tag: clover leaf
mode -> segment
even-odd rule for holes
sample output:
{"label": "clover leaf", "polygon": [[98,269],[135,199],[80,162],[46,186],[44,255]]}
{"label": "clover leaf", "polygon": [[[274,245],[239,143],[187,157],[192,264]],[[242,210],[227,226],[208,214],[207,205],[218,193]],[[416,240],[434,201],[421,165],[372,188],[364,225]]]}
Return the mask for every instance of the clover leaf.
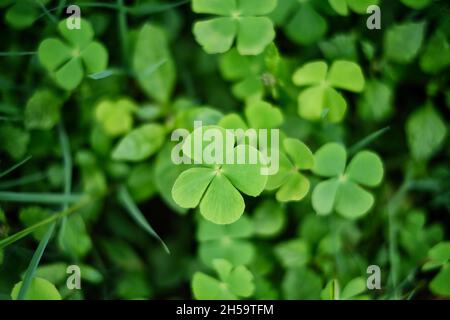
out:
{"label": "clover leaf", "polygon": [[229,51],[221,56],[219,62],[220,71],[226,80],[237,82],[232,87],[232,94],[239,99],[248,101],[249,100],[253,100],[262,99],[264,94],[264,84],[262,80],[262,74],[264,67],[264,54],[253,56],[243,56],[239,54],[237,50],[233,48]]}
{"label": "clover leaf", "polygon": [[257,55],[263,52],[264,48],[275,39],[275,33],[272,21],[267,17],[263,17],[275,9],[277,0],[193,0],[192,5],[193,11],[197,13],[217,15],[221,17],[212,18],[208,20],[194,23],[193,32],[197,41],[208,54],[223,53],[230,50],[236,38],[236,46],[240,55]]}
{"label": "clover leaf", "polygon": [[244,112],[247,123],[237,114],[233,113],[224,116],[219,122],[220,126],[227,129],[247,129],[248,127],[256,129],[268,129],[277,128],[282,125],[284,118],[283,114],[280,109],[267,102],[260,100],[249,102],[245,107]]}
{"label": "clover leaf", "polygon": [[162,125],[156,124],[146,124],[134,129],[119,141],[119,142],[112,152],[112,157],[114,160],[131,161],[140,161],[149,157],[159,150],[163,146],[166,131]]}
{"label": "clover leaf", "polygon": [[275,253],[277,257],[280,261],[284,268],[288,268],[301,267],[308,263],[311,258],[310,248],[308,244],[304,241],[300,239],[294,239],[278,244],[275,249]]}
{"label": "clover leaf", "polygon": [[428,254],[429,260],[423,267],[424,270],[429,270],[437,268],[441,268],[440,269],[436,276],[432,280],[429,285],[431,291],[439,296],[450,297],[450,242],[446,241],[438,244],[431,248]]}
{"label": "clover leaf", "polygon": [[424,8],[430,4],[431,4],[432,0],[399,0],[405,5],[414,9],[420,9]]}
{"label": "clover leaf", "polygon": [[347,167],[347,154],[346,150],[342,145],[335,143],[328,143],[317,151],[314,156],[315,160],[313,171],[316,175],[331,178],[327,180],[319,183],[315,188],[312,194],[312,205],[315,211],[319,214],[325,215],[331,213],[333,209],[343,216],[350,219],[355,219],[360,217],[367,213],[374,204],[374,196],[360,186],[373,187],[377,186],[381,183],[384,171],[382,162],[378,155],[369,151],[362,151],[356,154]]}
{"label": "clover leaf", "polygon": [[[261,174],[262,165],[262,156],[258,150],[248,145],[238,145],[228,154],[223,154],[224,159],[230,157],[236,160],[231,164],[217,163],[213,165],[197,166],[183,172],[174,183],[172,190],[172,197],[177,204],[184,208],[195,208],[199,206],[200,212],[207,220],[219,224],[229,224],[238,220],[244,212],[245,202],[239,191],[255,198],[264,190],[267,180],[267,176]],[[194,145],[195,137],[204,130],[212,128],[221,130],[222,141],[226,141],[226,135],[225,130],[217,126],[207,126],[195,129],[186,139],[183,146],[183,153],[197,163],[202,163],[203,155],[208,146],[203,146],[202,150],[195,150]],[[243,154],[247,157],[243,163],[237,163],[238,156]],[[255,163],[251,163],[248,159],[259,159]]]}
{"label": "clover leaf", "polygon": [[[61,300],[61,296],[55,286],[50,282],[42,278],[37,277],[33,278],[24,298],[26,300]],[[14,286],[11,293],[11,297],[13,300],[17,300],[21,288],[24,281],[20,281]]]}
{"label": "clover leaf", "polygon": [[280,203],[272,200],[266,200],[258,205],[255,210],[253,216],[253,222],[255,234],[261,237],[272,237],[278,235],[282,230],[286,223],[286,216]]}
{"label": "clover leaf", "polygon": [[5,20],[9,26],[15,29],[23,29],[31,26],[39,17],[41,13],[41,9],[40,6],[46,5],[50,0],[41,0],[38,2],[34,0],[2,0],[0,3],[0,8],[10,6],[7,11],[5,15]]}
{"label": "clover leaf", "polygon": [[91,25],[88,21],[81,19],[80,29],[68,30],[65,19],[58,24],[58,31],[64,39],[54,38],[47,38],[40,43],[38,50],[38,56],[41,63],[51,74],[56,83],[62,88],[68,91],[75,89],[81,82],[85,74],[97,73],[104,70],[108,63],[108,52],[102,44],[93,40],[94,32]]}
{"label": "clover leaf", "polygon": [[95,114],[97,121],[100,123],[103,130],[107,135],[112,137],[119,136],[130,131],[133,126],[133,118],[132,114],[137,110],[137,105],[133,101],[128,98],[121,98],[115,101],[107,99],[101,101],[96,105]]}
{"label": "clover leaf", "polygon": [[38,129],[47,130],[52,128],[59,122],[60,116],[60,109],[62,105],[63,101],[51,91],[47,89],[43,89],[35,92],[30,98],[27,102],[25,109],[25,126],[29,129]]}
{"label": "clover leaf", "polygon": [[420,50],[425,35],[426,23],[424,22],[410,22],[406,23],[400,24],[394,26],[387,31],[385,35],[385,54],[389,60],[402,64],[407,64],[414,60]]}
{"label": "clover leaf", "polygon": [[194,274],[192,282],[192,289],[195,298],[200,300],[204,299],[213,300],[235,300],[239,298],[247,298],[251,296],[255,290],[254,279],[253,275],[246,267],[242,266],[233,267],[233,265],[226,260],[222,259],[216,259],[213,263],[215,270],[219,276],[219,280],[203,273],[199,272]]}
{"label": "clover leaf", "polygon": [[283,149],[280,153],[280,167],[278,171],[275,175],[269,176],[268,182],[266,188],[268,190],[272,190],[279,189],[276,193],[276,199],[281,202],[298,201],[302,200],[307,194],[310,188],[310,184],[308,179],[304,175],[300,173],[300,170],[308,170],[313,168],[314,164],[314,158],[312,153],[308,147],[304,143],[297,139],[287,138],[283,142]]}
{"label": "clover leaf", "polygon": [[362,14],[366,13],[367,8],[372,5],[377,5],[379,2],[379,0],[329,0],[330,5],[338,14],[343,15],[345,16],[349,14],[349,10],[351,10],[357,13]]}
{"label": "clover leaf", "polygon": [[278,2],[277,6],[270,16],[277,25],[283,26],[283,29],[287,37],[294,42],[305,45],[311,44],[321,39],[326,34],[328,27],[326,19],[317,11],[315,6],[318,1],[310,0],[283,0]]}
{"label": "clover leaf", "polygon": [[252,223],[247,217],[243,216],[240,220],[228,225],[221,225],[215,224],[204,219],[200,219],[198,226],[197,237],[199,244],[199,256],[206,265],[211,266],[214,260],[220,258],[225,259],[234,265],[246,265],[252,260],[255,255],[255,248],[248,240],[254,232]]}
{"label": "clover leaf", "polygon": [[330,69],[324,61],[318,61],[307,63],[296,71],[293,76],[293,82],[298,86],[308,86],[308,88],[301,91],[298,97],[298,111],[300,116],[308,120],[318,120],[325,118],[332,122],[340,122],[343,118],[347,109],[347,103],[344,97],[335,89],[341,89],[353,92],[362,92],[365,85],[365,81],[364,76],[358,64],[350,61],[339,60],[332,63]]}

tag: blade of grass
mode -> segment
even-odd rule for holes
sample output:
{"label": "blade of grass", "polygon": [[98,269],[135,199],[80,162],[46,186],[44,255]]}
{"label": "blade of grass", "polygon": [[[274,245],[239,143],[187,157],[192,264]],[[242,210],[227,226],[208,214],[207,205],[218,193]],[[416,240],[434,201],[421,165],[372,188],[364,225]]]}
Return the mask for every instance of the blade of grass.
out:
{"label": "blade of grass", "polygon": [[128,54],[129,50],[128,49],[128,34],[127,19],[126,12],[127,14],[127,9],[124,5],[123,0],[117,0],[117,6],[119,7],[117,19],[118,19],[119,35],[120,39],[122,59],[124,66],[128,67],[128,61],[129,63]]}
{"label": "blade of grass", "polygon": [[55,225],[56,222],[52,222],[46,232],[44,236],[39,243],[38,247],[34,253],[29,265],[26,271],[23,282],[18,295],[18,300],[24,300],[29,287],[34,277],[37,268],[42,257],[46,247],[54,231]]}
{"label": "blade of grass", "polygon": [[[70,143],[65,129],[63,123],[59,123],[59,138],[63,156],[64,180],[64,195],[68,196],[71,194],[72,176],[72,172],[73,162],[70,149]],[[63,239],[64,239],[66,228],[66,222],[67,218],[62,216],[61,221],[61,227],[58,235],[60,244],[64,243]],[[69,202],[64,202],[62,208],[63,210],[67,210],[69,206]]]}
{"label": "blade of grass", "polygon": [[35,51],[24,51],[22,52],[0,52],[0,57],[6,57],[19,56],[34,55],[38,53]]}
{"label": "blade of grass", "polygon": [[139,225],[145,230],[152,236],[158,240],[161,244],[166,252],[166,253],[170,254],[170,251],[165,243],[150,225],[147,221],[144,216],[131,197],[125,186],[120,186],[118,194],[119,200],[126,210],[135,221]]}
{"label": "blade of grass", "polygon": [[58,20],[46,7],[40,0],[35,0],[36,4],[37,2],[41,8],[46,16],[54,23],[56,24],[58,21]]}
{"label": "blade of grass", "polygon": [[8,169],[1,173],[0,174],[0,178],[4,177],[5,176],[13,171],[28,161],[33,157],[31,155],[25,158],[25,159],[14,165]]}
{"label": "blade of grass", "polygon": [[48,175],[42,172],[38,172],[38,173],[33,174],[22,177],[17,179],[4,181],[0,182],[0,190],[4,190],[19,186],[21,186],[33,183],[44,180],[47,176]]}
{"label": "blade of grass", "polygon": [[91,198],[86,198],[86,199],[77,203],[71,207],[66,210],[62,211],[43,220],[35,224],[12,235],[4,239],[0,240],[0,250],[19,240],[27,236],[36,230],[53,222],[58,220],[59,218],[66,217],[84,207],[90,203],[95,199]]}
{"label": "blade of grass", "polygon": [[144,4],[138,5],[134,7],[129,8],[128,10],[130,14],[139,16],[152,14],[167,11],[175,8],[181,6],[190,2],[190,0],[184,0],[174,3],[170,3],[148,4]]}
{"label": "blade of grass", "polygon": [[66,202],[71,203],[79,202],[83,195],[74,194],[68,195],[52,193],[31,193],[9,192],[0,192],[0,201],[11,202],[29,202],[45,204],[61,204]]}
{"label": "blade of grass", "polygon": [[349,155],[352,155],[369,145],[374,141],[376,140],[388,131],[390,130],[390,126],[383,128],[371,134],[355,144],[348,150]]}

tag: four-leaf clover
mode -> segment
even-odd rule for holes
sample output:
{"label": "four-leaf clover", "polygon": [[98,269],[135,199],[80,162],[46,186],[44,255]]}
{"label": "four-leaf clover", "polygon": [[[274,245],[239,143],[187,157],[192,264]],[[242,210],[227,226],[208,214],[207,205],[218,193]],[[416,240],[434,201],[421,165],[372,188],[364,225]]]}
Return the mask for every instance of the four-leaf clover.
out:
{"label": "four-leaf clover", "polygon": [[193,30],[196,40],[204,49],[208,53],[213,54],[226,52],[231,48],[235,39],[237,44],[237,50],[242,55],[257,55],[263,52],[266,46],[272,42],[275,37],[275,33],[272,21],[267,17],[263,17],[273,11],[276,6],[277,0],[193,0],[192,6],[194,12],[199,13],[218,15],[220,17],[194,23]]}
{"label": "four-leaf clover", "polygon": [[255,289],[254,278],[251,272],[244,266],[238,266],[234,268],[227,260],[220,259],[216,259],[213,263],[220,280],[218,280],[210,276],[200,272],[195,273],[193,278],[192,285],[193,294],[196,299],[201,300],[207,299],[210,300],[235,300],[240,297],[247,298],[251,296]]}
{"label": "four-leaf clover", "polygon": [[81,82],[85,73],[89,74],[101,72],[106,68],[108,61],[108,52],[102,44],[93,40],[94,34],[91,24],[87,21],[82,19],[80,25],[80,29],[68,29],[65,20],[61,21],[58,26],[59,32],[64,39],[64,41],[57,38],[47,38],[40,43],[38,50],[39,59],[41,63],[52,75],[57,84],[62,88],[69,91],[75,89]]}
{"label": "four-leaf clover", "polygon": [[371,187],[377,186],[381,183],[384,171],[382,162],[378,155],[369,151],[362,151],[356,154],[346,169],[347,155],[346,149],[342,145],[335,143],[329,143],[318,150],[315,155],[315,164],[312,171],[319,176],[331,178],[327,180],[319,183],[315,188],[312,194],[312,205],[316,212],[323,215],[330,214],[334,209],[344,217],[353,219],[358,218],[367,213],[374,203],[374,198],[372,194],[362,188],[360,185]]}
{"label": "four-leaf clover", "polygon": [[298,111],[300,116],[308,120],[318,120],[325,118],[332,122],[338,122],[342,120],[345,114],[347,107],[347,103],[345,99],[336,89],[341,89],[353,92],[360,92],[364,89],[365,81],[362,71],[358,64],[350,61],[338,60],[333,63],[329,69],[325,61],[317,61],[306,64],[296,71],[293,76],[293,82],[299,86],[309,86],[301,92],[298,98]]}

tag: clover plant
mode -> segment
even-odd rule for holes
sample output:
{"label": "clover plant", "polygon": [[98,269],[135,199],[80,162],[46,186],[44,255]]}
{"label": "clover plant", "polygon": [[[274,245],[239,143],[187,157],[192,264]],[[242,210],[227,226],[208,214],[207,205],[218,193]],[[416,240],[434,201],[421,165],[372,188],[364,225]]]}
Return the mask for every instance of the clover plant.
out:
{"label": "clover plant", "polygon": [[322,61],[311,62],[304,65],[295,72],[293,76],[293,82],[298,86],[307,86],[308,88],[301,91],[298,97],[298,111],[300,116],[308,120],[319,120],[324,118],[332,122],[341,122],[347,110],[347,103],[345,99],[336,89],[341,89],[353,92],[361,92],[364,88],[365,80],[360,67],[356,63],[349,61],[334,61],[330,68],[329,68],[326,62]]}
{"label": "clover plant", "polygon": [[192,282],[192,287],[194,295],[196,299],[207,299],[230,300],[234,300],[240,298],[245,298],[251,296],[254,290],[253,276],[247,268],[243,266],[234,266],[226,260],[222,259],[217,259],[213,262],[215,270],[219,276],[219,280],[200,272],[194,274]]}
{"label": "clover plant", "polygon": [[328,1],[330,5],[338,14],[343,15],[348,15],[350,10],[351,10],[357,13],[362,14],[366,13],[367,8],[372,5],[377,5],[379,2],[379,0],[328,0]]}
{"label": "clover plant", "polygon": [[430,283],[429,288],[436,294],[442,296],[450,296],[450,269],[449,265],[450,261],[450,242],[442,242],[438,244],[431,248],[428,254],[428,260],[423,266],[423,270],[427,271],[434,269],[439,269],[437,274]]}
{"label": "clover plant", "polygon": [[196,22],[193,28],[193,32],[198,43],[203,47],[206,52],[211,54],[218,53],[223,53],[229,50],[235,41],[238,52],[242,55],[257,55],[263,52],[266,46],[272,42],[275,37],[275,33],[272,21],[265,16],[275,9],[277,0],[230,0],[222,1],[200,0],[194,0],[192,3],[192,8],[195,13],[208,14],[220,16],[208,20]]}
{"label": "clover plant", "polygon": [[41,63],[50,73],[52,77],[59,86],[66,90],[73,90],[80,84],[85,75],[93,74],[104,70],[108,63],[108,52],[104,46],[99,42],[93,40],[95,34],[89,21],[81,20],[80,29],[69,30],[65,21],[61,21],[58,25],[58,30],[63,39],[55,38],[48,38],[41,42],[38,49],[39,59]]}
{"label": "clover plant", "polygon": [[374,203],[374,198],[372,194],[360,186],[375,187],[379,185],[383,178],[384,171],[383,164],[379,156],[372,152],[368,151],[361,151],[355,155],[347,166],[347,151],[342,145],[334,143],[329,143],[319,149],[314,155],[315,163],[313,168],[313,172],[318,175],[329,179],[318,184],[314,189],[312,196],[312,205],[318,214],[329,214],[334,210],[343,216],[352,219],[361,217],[369,211]]}

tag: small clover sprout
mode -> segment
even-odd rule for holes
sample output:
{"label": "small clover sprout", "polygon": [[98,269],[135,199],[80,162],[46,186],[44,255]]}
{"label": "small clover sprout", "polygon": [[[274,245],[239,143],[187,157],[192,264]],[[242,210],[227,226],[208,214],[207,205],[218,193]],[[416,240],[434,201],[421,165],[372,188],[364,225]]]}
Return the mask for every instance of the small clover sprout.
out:
{"label": "small clover sprout", "polygon": [[214,260],[220,258],[225,259],[234,265],[247,265],[253,258],[255,254],[255,250],[253,244],[248,240],[254,232],[252,223],[247,217],[243,216],[240,220],[228,225],[218,225],[201,218],[198,225],[197,238],[199,242],[199,256],[206,265],[211,266]]}
{"label": "small clover sprout", "polygon": [[102,44],[93,40],[94,34],[91,24],[88,21],[81,19],[81,29],[68,30],[65,19],[58,24],[58,30],[64,40],[56,38],[47,38],[40,43],[38,50],[38,54],[40,62],[51,74],[57,84],[62,88],[69,91],[75,89],[81,82],[84,76],[89,74],[96,73],[104,70],[108,63],[108,52]]}
{"label": "small clover sprout", "polygon": [[279,189],[276,193],[276,199],[281,202],[298,201],[302,200],[307,194],[310,188],[310,184],[308,179],[304,175],[300,173],[300,170],[308,170],[313,168],[314,164],[314,157],[311,151],[304,143],[299,140],[291,138],[286,138],[283,142],[283,149],[280,153],[280,168],[276,175],[269,176],[269,177],[266,189],[271,190]]}
{"label": "small clover sprout", "polygon": [[104,132],[109,136],[114,137],[122,135],[128,132],[132,129],[133,125],[133,114],[138,108],[136,104],[131,100],[127,98],[122,98],[115,101],[107,99],[100,101],[96,106],[95,111],[95,115],[97,120],[100,124]]}
{"label": "small clover sprout", "polygon": [[[60,294],[56,288],[52,283],[45,279],[36,277],[31,281],[31,283],[24,298],[27,300],[60,300],[62,299]],[[17,300],[19,293],[23,283],[23,280],[14,285],[11,293],[11,297],[13,300]]]}
{"label": "small clover sprout", "polygon": [[433,293],[437,295],[446,297],[450,297],[450,242],[446,241],[438,244],[431,248],[428,254],[429,260],[423,267],[423,270],[430,270],[440,268],[440,270],[430,283],[429,285],[430,289]]}
{"label": "small clover sprout", "polygon": [[51,129],[59,122],[60,118],[60,110],[63,102],[53,91],[46,89],[38,90],[30,97],[27,103],[25,110],[25,126],[29,129],[36,129],[47,130]]}
{"label": "small clover sprout", "polygon": [[374,203],[374,196],[359,185],[374,187],[379,185],[382,180],[384,171],[382,162],[378,155],[369,151],[362,151],[356,154],[348,166],[346,168],[347,156],[346,150],[342,145],[335,143],[329,143],[318,150],[315,155],[315,164],[312,172],[320,176],[330,178],[327,180],[319,183],[315,188],[312,194],[312,206],[318,214],[326,215],[331,213],[333,209],[344,217],[354,219],[361,217],[368,212]]}
{"label": "small clover sprout", "polygon": [[368,7],[372,5],[377,5],[379,2],[379,0],[329,0],[330,5],[338,14],[343,15],[345,16],[349,14],[349,10],[351,10],[357,13],[361,14],[365,14],[367,10]]}
{"label": "small clover sprout", "polygon": [[204,21],[196,22],[193,28],[193,32],[197,41],[204,49],[209,54],[221,53],[228,52],[236,39],[238,53],[242,55],[257,55],[263,52],[266,46],[270,44],[275,38],[275,33],[273,24],[269,17],[263,17],[273,11],[278,0],[193,0],[192,5],[193,11],[197,13],[216,15],[221,16]]}
{"label": "small clover sprout", "polygon": [[199,272],[194,274],[192,282],[192,289],[195,298],[201,300],[207,299],[210,300],[235,300],[239,298],[247,298],[251,296],[255,290],[254,279],[253,275],[246,267],[242,266],[233,267],[233,265],[226,260],[222,259],[216,259],[213,263],[215,270],[219,276],[219,280],[203,273]]}
{"label": "small clover sprout", "polygon": [[336,89],[341,89],[353,92],[362,92],[365,85],[365,81],[364,76],[358,64],[350,61],[338,60],[333,63],[329,69],[325,61],[319,61],[308,63],[303,66],[294,73],[293,78],[293,82],[298,86],[309,86],[301,92],[298,98],[298,111],[300,116],[308,120],[318,120],[325,118],[331,122],[340,122],[343,118],[347,109],[347,103],[345,99]]}
{"label": "small clover sprout", "polygon": [[[195,208],[199,206],[200,212],[207,220],[219,224],[229,224],[238,220],[244,212],[245,207],[245,203],[243,198],[239,191],[250,196],[256,197],[264,190],[267,180],[267,176],[261,174],[261,169],[264,167],[260,160],[262,156],[258,150],[248,145],[238,145],[231,151],[231,154],[223,154],[224,158],[229,157],[236,160],[240,155],[245,154],[246,156],[244,163],[238,163],[235,161],[231,164],[202,165],[196,166],[183,172],[177,179],[172,189],[172,196],[175,202],[183,208]],[[194,147],[194,153],[190,148],[194,146],[195,137],[198,135],[199,130],[207,130],[210,128],[215,128],[222,132],[222,141],[226,141],[227,134],[223,128],[216,126],[208,126],[195,129],[186,139],[183,146],[183,150],[184,154],[196,162],[201,164],[204,152],[208,150],[209,145],[205,146],[198,155]],[[259,159],[254,163],[247,161],[250,159]]]}

